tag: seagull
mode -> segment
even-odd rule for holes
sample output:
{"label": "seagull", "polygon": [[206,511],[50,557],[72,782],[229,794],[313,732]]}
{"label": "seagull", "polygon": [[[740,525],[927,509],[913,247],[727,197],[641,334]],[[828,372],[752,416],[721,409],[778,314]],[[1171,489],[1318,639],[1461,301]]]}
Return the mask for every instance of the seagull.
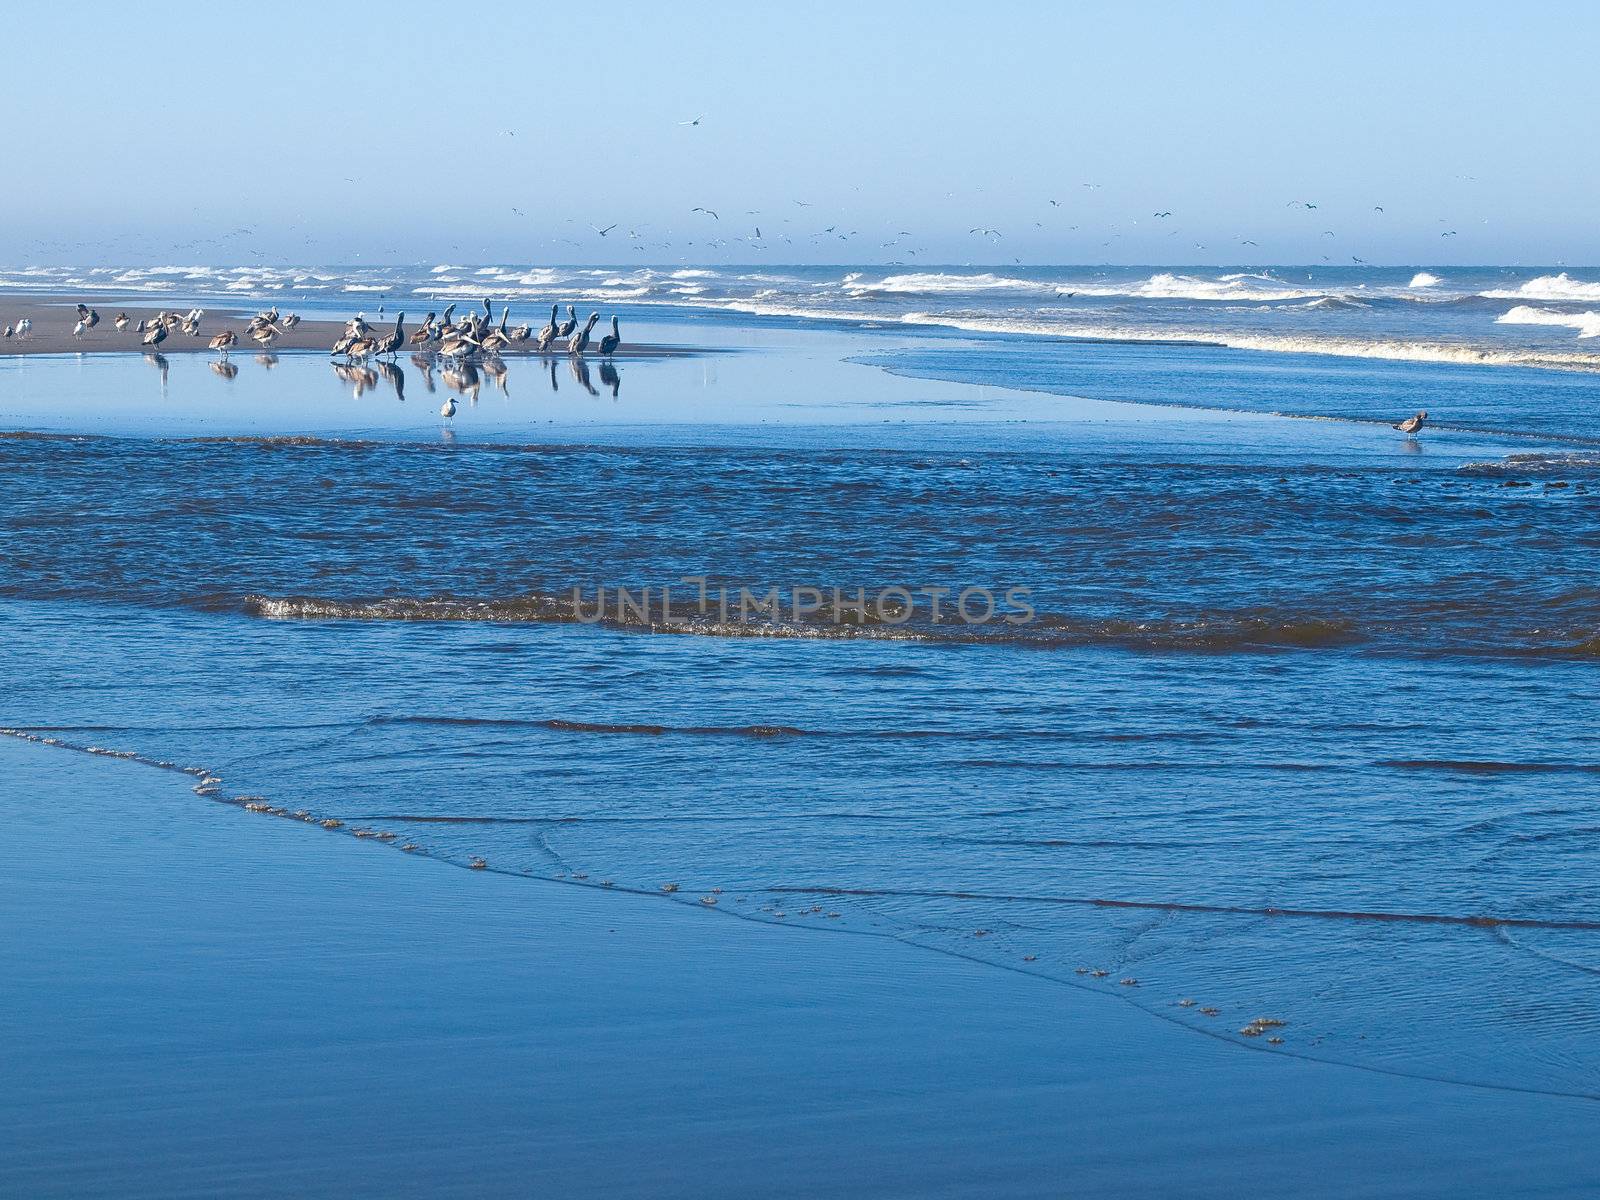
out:
{"label": "seagull", "polygon": [[678,122],[678,126],[699,126],[705,115],[695,117],[691,120]]}
{"label": "seagull", "polygon": [[1457,231],[1453,230],[1441,233],[1440,237],[1446,237],[1457,236]]}
{"label": "seagull", "polygon": [[718,213],[707,208],[697,206],[691,209],[691,212],[696,212],[703,213],[710,216],[715,220],[720,220]]}
{"label": "seagull", "polygon": [[24,337],[30,332],[32,325],[31,318],[23,317],[18,322],[16,326],[16,334],[19,338]]}
{"label": "seagull", "polygon": [[1153,213],[1154,218],[1168,218],[1173,214],[1169,211],[1162,211]]}
{"label": "seagull", "polygon": [[1374,206],[1374,211],[1380,214],[1384,213],[1385,209],[1381,206]]}
{"label": "seagull", "polygon": [[131,320],[125,312],[120,312],[114,321],[114,326],[118,333],[125,332]]}
{"label": "seagull", "polygon": [[591,227],[599,236],[603,237],[607,236],[609,232],[617,227],[616,222],[611,225],[602,228],[591,225]]}
{"label": "seagull", "polygon": [[452,420],[457,410],[457,406],[453,397],[448,397],[441,406],[439,411],[441,417],[448,421]]}
{"label": "seagull", "polygon": [[1410,436],[1414,436],[1421,431],[1426,421],[1428,414],[1426,410],[1421,410],[1411,417],[1399,423],[1393,425],[1393,428]]}

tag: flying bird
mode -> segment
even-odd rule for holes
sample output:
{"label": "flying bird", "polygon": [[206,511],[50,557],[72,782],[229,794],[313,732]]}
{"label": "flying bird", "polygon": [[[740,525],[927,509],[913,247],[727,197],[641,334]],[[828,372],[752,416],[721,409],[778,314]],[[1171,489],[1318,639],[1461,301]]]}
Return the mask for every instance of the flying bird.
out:
{"label": "flying bird", "polygon": [[710,216],[715,220],[721,220],[717,212],[708,208],[700,207],[691,208],[691,212],[699,212]]}
{"label": "flying bird", "polygon": [[679,126],[699,126],[705,115],[695,117],[691,120],[677,122]]}
{"label": "flying bird", "polygon": [[600,236],[607,236],[609,232],[617,227],[616,222],[604,228],[602,228],[591,225],[591,228]]}
{"label": "flying bird", "polygon": [[1153,213],[1154,218],[1168,218],[1173,214],[1169,211],[1162,211]]}

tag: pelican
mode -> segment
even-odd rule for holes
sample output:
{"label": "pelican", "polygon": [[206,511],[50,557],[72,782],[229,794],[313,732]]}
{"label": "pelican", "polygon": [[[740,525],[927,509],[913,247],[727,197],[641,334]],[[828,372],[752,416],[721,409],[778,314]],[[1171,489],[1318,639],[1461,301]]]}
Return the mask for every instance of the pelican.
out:
{"label": "pelican", "polygon": [[330,354],[335,356],[347,353],[349,349],[358,339],[358,335],[349,329],[338,338],[331,349]]}
{"label": "pelican", "polygon": [[379,340],[372,336],[364,336],[356,339],[346,348],[345,352],[347,359],[361,361],[378,352]]}
{"label": "pelican", "polygon": [[555,333],[556,339],[571,337],[577,326],[577,320],[575,308],[569,304],[568,311],[569,317],[558,325]]}
{"label": "pelican", "polygon": [[149,346],[158,346],[167,338],[167,327],[164,320],[165,314],[161,312],[152,326],[145,334],[142,340],[142,345]]}
{"label": "pelican", "polygon": [[435,339],[433,327],[435,313],[430,311],[423,320],[421,327],[412,333],[407,341],[410,346],[420,346]]}
{"label": "pelican", "polygon": [[599,313],[591,313],[582,330],[574,334],[569,340],[567,350],[570,355],[581,355],[587,350],[590,340],[590,335],[599,318]]}
{"label": "pelican", "polygon": [[230,348],[237,344],[238,339],[236,333],[231,330],[226,330],[215,335],[210,339],[209,349],[220,352],[225,359]]}
{"label": "pelican", "polygon": [[99,322],[99,317],[97,311],[79,302],[76,307],[78,314],[86,329],[93,329]]}
{"label": "pelican", "polygon": [[125,331],[130,323],[130,319],[125,311],[120,311],[114,321],[114,326],[117,332],[121,333]]}
{"label": "pelican", "polygon": [[608,356],[614,353],[620,345],[619,319],[614,315],[611,319],[611,332],[600,339],[599,348],[601,354]]}
{"label": "pelican", "polygon": [[448,421],[452,420],[457,410],[457,406],[453,397],[447,397],[439,410],[441,417]]}
{"label": "pelican", "polygon": [[455,359],[462,359],[470,355],[478,345],[477,340],[468,333],[455,332],[444,337],[437,351],[442,358]]}
{"label": "pelican", "polygon": [[285,331],[291,330],[300,323],[301,319],[297,314],[290,313],[285,315],[279,323]]}
{"label": "pelican", "polygon": [[1426,410],[1421,410],[1411,417],[1399,423],[1393,425],[1393,428],[1410,436],[1414,436],[1421,431],[1426,421],[1428,414]]}
{"label": "pelican", "polygon": [[559,305],[552,305],[550,322],[540,330],[537,340],[537,347],[540,352],[544,352],[548,350],[551,344],[558,335],[559,323]]}
{"label": "pelican", "polygon": [[487,351],[497,351],[509,345],[510,337],[506,329],[509,310],[509,306],[503,306],[501,320],[498,326],[486,337],[482,341],[482,348]]}
{"label": "pelican", "polygon": [[405,312],[399,312],[397,316],[394,329],[391,333],[375,340],[375,353],[379,355],[394,354],[404,343],[405,338],[403,324]]}
{"label": "pelican", "polygon": [[250,336],[263,348],[269,347],[276,338],[282,335],[282,331],[274,324],[269,324],[250,332]]}

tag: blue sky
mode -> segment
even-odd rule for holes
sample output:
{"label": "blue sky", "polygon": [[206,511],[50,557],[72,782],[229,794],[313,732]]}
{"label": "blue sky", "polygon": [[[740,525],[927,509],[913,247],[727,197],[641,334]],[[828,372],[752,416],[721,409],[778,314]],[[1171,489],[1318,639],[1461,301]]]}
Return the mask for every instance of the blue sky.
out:
{"label": "blue sky", "polygon": [[282,4],[252,11],[98,3],[18,6],[0,54],[9,83],[4,150],[10,185],[0,191],[0,262],[503,262],[1314,263],[1600,263],[1600,164],[1590,132],[1600,93],[1590,54],[1600,40],[1600,6],[1453,3],[855,3],[548,6],[413,4],[384,5]]}

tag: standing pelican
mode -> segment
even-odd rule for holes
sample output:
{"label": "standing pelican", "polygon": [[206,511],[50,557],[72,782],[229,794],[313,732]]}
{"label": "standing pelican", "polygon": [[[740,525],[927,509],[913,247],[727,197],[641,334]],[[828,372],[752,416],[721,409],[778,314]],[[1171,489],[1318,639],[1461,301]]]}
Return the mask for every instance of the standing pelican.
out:
{"label": "standing pelican", "polygon": [[167,338],[167,328],[164,318],[166,313],[160,313],[154,323],[145,334],[142,340],[142,345],[151,347],[160,345]]}
{"label": "standing pelican", "polygon": [[379,355],[394,354],[404,343],[405,338],[403,324],[405,314],[402,310],[397,316],[393,331],[389,334],[377,339],[375,343],[375,353]]}
{"label": "standing pelican", "polygon": [[559,306],[552,304],[550,322],[540,330],[537,339],[537,348],[541,353],[547,351],[554,340],[558,336],[559,322]]}
{"label": "standing pelican", "polygon": [[1397,430],[1410,436],[1414,436],[1421,431],[1426,421],[1428,414],[1426,410],[1421,410],[1411,417],[1392,426]]}
{"label": "standing pelican", "polygon": [[300,323],[301,318],[297,314],[292,313],[284,315],[280,323],[281,327],[286,331],[291,330]]}
{"label": "standing pelican", "polygon": [[618,318],[614,315],[611,319],[611,332],[600,339],[599,348],[603,355],[610,356],[616,351],[621,343]]}
{"label": "standing pelican", "polygon": [[501,319],[499,325],[488,335],[482,340],[482,348],[487,351],[494,352],[498,351],[509,345],[510,339],[506,326],[509,312],[509,306],[503,306]]}
{"label": "standing pelican", "polygon": [[238,343],[237,334],[231,330],[226,330],[215,335],[210,339],[209,349],[220,352],[223,358],[227,357],[229,349]]}
{"label": "standing pelican", "polygon": [[567,350],[570,355],[582,355],[588,348],[592,331],[599,319],[599,313],[591,313],[582,329],[569,339]]}
{"label": "standing pelican", "polygon": [[114,327],[118,333],[125,332],[130,322],[130,319],[125,311],[120,311],[114,321]]}
{"label": "standing pelican", "polygon": [[425,317],[420,327],[409,336],[408,344],[412,346],[421,346],[434,339],[435,335],[433,325],[435,313],[430,311]]}
{"label": "standing pelican", "polygon": [[569,317],[558,325],[555,335],[558,338],[566,338],[571,336],[577,327],[576,307],[569,305],[568,309]]}

